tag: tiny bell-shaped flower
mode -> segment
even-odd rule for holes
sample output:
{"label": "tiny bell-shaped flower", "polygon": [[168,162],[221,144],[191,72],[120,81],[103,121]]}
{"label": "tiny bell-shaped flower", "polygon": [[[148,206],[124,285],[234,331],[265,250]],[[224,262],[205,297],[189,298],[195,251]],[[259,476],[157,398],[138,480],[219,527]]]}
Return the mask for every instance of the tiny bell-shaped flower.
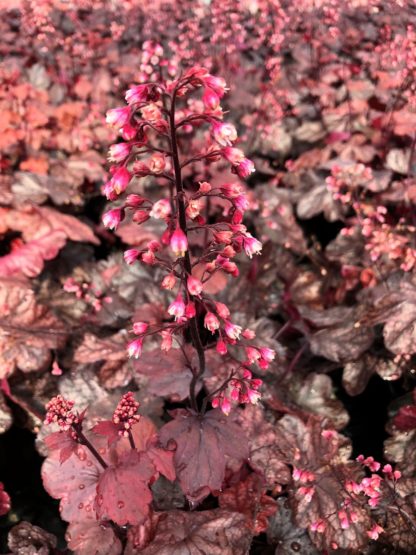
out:
{"label": "tiny bell-shaped flower", "polygon": [[121,208],[116,208],[111,210],[110,210],[103,215],[102,220],[106,228],[115,230],[124,218],[124,210]]}
{"label": "tiny bell-shaped flower", "polygon": [[230,339],[237,340],[239,339],[242,329],[240,326],[234,324],[230,321],[226,321],[225,324],[224,328],[225,332]]}
{"label": "tiny bell-shaped flower", "polygon": [[175,317],[175,321],[183,317],[185,313],[185,305],[182,297],[180,293],[178,295],[174,302],[171,303],[168,308],[168,312],[170,315]]}
{"label": "tiny bell-shaped flower", "polygon": [[204,319],[204,325],[211,333],[215,333],[215,331],[219,329],[220,325],[220,323],[218,319],[215,315],[215,314],[211,312],[207,312]]}
{"label": "tiny bell-shaped flower", "polygon": [[227,352],[227,347],[226,343],[222,340],[219,340],[216,345],[216,351],[221,355],[225,355]]}
{"label": "tiny bell-shaped flower", "polygon": [[220,105],[220,99],[216,92],[212,89],[208,87],[207,87],[204,92],[202,99],[203,102],[205,107],[209,110],[213,111],[217,109]]}
{"label": "tiny bell-shaped flower", "polygon": [[199,296],[201,293],[203,289],[203,285],[200,280],[197,279],[192,276],[188,276],[187,283],[187,288],[190,294],[195,296]]}
{"label": "tiny bell-shaped flower", "polygon": [[180,227],[177,227],[170,239],[170,246],[172,250],[177,257],[183,257],[188,249],[188,243],[187,238],[185,234]]}
{"label": "tiny bell-shaped flower", "polygon": [[176,279],[174,275],[175,274],[169,274],[163,278],[162,283],[163,284],[161,284],[163,288],[168,290],[172,290],[176,283]]}
{"label": "tiny bell-shaped flower", "polygon": [[190,301],[186,304],[185,311],[185,317],[189,319],[194,318],[196,314],[196,310],[195,303],[191,301]]}
{"label": "tiny bell-shaped flower", "polygon": [[130,107],[122,107],[118,108],[112,109],[106,112],[106,122],[113,127],[121,128],[126,125],[129,121],[130,117]]}
{"label": "tiny bell-shaped flower", "polygon": [[129,342],[129,343],[127,347],[128,354],[130,358],[139,358],[142,352],[142,348],[143,340],[142,338],[137,338]]}
{"label": "tiny bell-shaped flower", "polygon": [[166,220],[169,215],[170,215],[171,211],[171,205],[168,199],[160,199],[153,205],[152,209],[149,214],[150,214],[150,216],[156,219],[162,219]]}
{"label": "tiny bell-shaped flower", "polygon": [[124,259],[126,263],[130,265],[134,263],[138,258],[140,253],[139,252],[138,250],[133,248],[134,249],[129,249],[124,252]]}
{"label": "tiny bell-shaped flower", "polygon": [[124,161],[128,157],[130,153],[130,147],[128,143],[118,143],[110,146],[109,151],[108,157],[110,162],[120,163]]}
{"label": "tiny bell-shaped flower", "polygon": [[131,174],[129,172],[125,167],[120,167],[114,174],[112,178],[113,185],[114,191],[118,194],[123,193],[126,189],[129,183],[131,178]]}
{"label": "tiny bell-shaped flower", "polygon": [[215,140],[220,146],[225,147],[230,146],[236,141],[237,137],[237,132],[235,128],[231,123],[215,122],[212,126],[212,133]]}
{"label": "tiny bell-shaped flower", "polygon": [[220,302],[215,302],[215,306],[217,313],[221,318],[226,319],[230,316],[230,312],[227,306],[224,304]]}
{"label": "tiny bell-shaped flower", "polygon": [[148,323],[144,322],[137,322],[133,323],[133,333],[137,335],[141,335],[145,333],[147,331],[148,327]]}

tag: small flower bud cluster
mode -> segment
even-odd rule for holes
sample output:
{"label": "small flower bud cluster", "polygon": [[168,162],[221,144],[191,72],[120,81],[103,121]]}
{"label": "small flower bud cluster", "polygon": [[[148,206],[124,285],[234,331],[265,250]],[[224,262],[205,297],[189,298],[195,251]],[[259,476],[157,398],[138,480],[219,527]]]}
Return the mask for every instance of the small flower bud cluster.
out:
{"label": "small flower bud cluster", "polygon": [[60,395],[58,395],[49,401],[46,406],[47,412],[45,418],[45,424],[57,423],[61,430],[62,431],[66,431],[79,422],[79,416],[72,412],[74,401],[67,400]]}
{"label": "small flower bud cluster", "polygon": [[118,433],[123,436],[127,437],[129,431],[133,425],[139,421],[141,417],[138,413],[140,403],[135,400],[132,392],[128,392],[123,395],[114,412],[112,419],[114,423],[118,425],[122,424],[123,428]]}

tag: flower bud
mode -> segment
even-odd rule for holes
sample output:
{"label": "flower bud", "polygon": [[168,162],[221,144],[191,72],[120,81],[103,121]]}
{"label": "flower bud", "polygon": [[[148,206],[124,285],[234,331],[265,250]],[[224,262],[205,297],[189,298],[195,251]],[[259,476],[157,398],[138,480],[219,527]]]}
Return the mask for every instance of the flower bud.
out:
{"label": "flower bud", "polygon": [[208,329],[211,333],[215,333],[215,331],[219,329],[220,325],[220,323],[216,316],[211,312],[207,312],[204,319],[204,327]]}
{"label": "flower bud", "polygon": [[175,231],[172,235],[170,241],[170,246],[172,250],[177,257],[183,257],[188,249],[188,243],[187,238],[185,234],[180,227],[177,227]]}
{"label": "flower bud", "polygon": [[133,248],[134,249],[129,249],[124,252],[124,259],[126,263],[130,265],[134,263],[137,259],[139,255],[139,251],[138,250]]}
{"label": "flower bud", "polygon": [[106,112],[106,122],[113,127],[121,128],[129,122],[130,116],[130,107],[122,107],[118,108],[112,109]]}
{"label": "flower bud", "polygon": [[163,280],[162,279],[162,284],[161,284],[163,288],[168,290],[172,290],[176,283],[176,279],[174,275],[172,274],[168,274],[170,275],[165,276]]}
{"label": "flower bud", "polygon": [[187,286],[188,290],[191,295],[198,296],[202,293],[203,285],[200,280],[197,279],[192,276],[189,276],[187,280]]}
{"label": "flower bud", "polygon": [[102,220],[106,228],[115,230],[124,218],[124,209],[120,208],[116,208],[111,210],[110,210],[103,215]]}

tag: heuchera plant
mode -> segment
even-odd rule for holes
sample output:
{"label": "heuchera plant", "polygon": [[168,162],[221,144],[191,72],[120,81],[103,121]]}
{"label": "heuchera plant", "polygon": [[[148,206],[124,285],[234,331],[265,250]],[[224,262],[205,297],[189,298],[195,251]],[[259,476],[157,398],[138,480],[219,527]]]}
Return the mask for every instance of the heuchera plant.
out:
{"label": "heuchera plant", "polygon": [[[46,459],[42,472],[45,489],[60,502],[61,518],[68,523],[68,549],[77,554],[256,553],[274,549],[280,553],[414,553],[416,532],[415,395],[416,318],[415,171],[416,40],[413,2],[401,0],[196,0],[137,2],[18,0],[1,5],[0,88],[1,127],[0,380],[0,440],[7,446],[20,424],[38,435],[36,448]],[[11,553],[59,553],[54,520],[23,522],[22,497],[28,492],[33,507],[32,480],[23,472],[14,485],[0,459],[0,515],[9,532],[8,546]],[[20,451],[6,448],[6,469],[23,460]],[[107,151],[110,143],[110,176],[104,186]],[[41,408],[51,397],[46,418]]]}

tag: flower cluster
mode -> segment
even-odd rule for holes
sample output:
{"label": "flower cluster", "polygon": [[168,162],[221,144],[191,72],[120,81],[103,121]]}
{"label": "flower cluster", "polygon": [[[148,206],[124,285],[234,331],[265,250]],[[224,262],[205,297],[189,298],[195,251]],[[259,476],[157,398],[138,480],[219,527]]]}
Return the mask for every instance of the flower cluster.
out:
{"label": "flower cluster", "polygon": [[[174,336],[179,340],[189,328],[193,344],[202,359],[206,347],[202,344],[200,322],[216,339],[216,352],[226,355],[230,346],[242,347],[248,359],[241,365],[241,379],[237,377],[223,385],[231,388],[230,398],[242,403],[257,402],[261,380],[253,379],[247,365],[257,364],[260,369],[267,369],[274,356],[274,350],[250,344],[255,334],[232,322],[229,309],[225,304],[215,301],[206,290],[208,282],[218,273],[234,277],[238,276],[239,270],[234,258],[243,251],[249,258],[261,253],[261,243],[250,233],[242,222],[249,203],[243,184],[238,181],[216,185],[204,180],[185,188],[182,173],[187,166],[221,161],[231,165],[231,172],[241,178],[247,178],[254,170],[254,165],[236,145],[238,139],[236,127],[224,121],[220,101],[227,90],[225,80],[212,75],[203,67],[192,67],[176,80],[149,82],[131,87],[126,93],[127,106],[112,109],[107,114],[107,122],[118,129],[123,141],[110,146],[109,153],[111,178],[103,187],[108,200],[118,204],[103,215],[105,227],[116,230],[126,217],[140,226],[151,220],[158,220],[164,228],[159,239],[154,239],[138,248],[130,248],[123,254],[128,265],[139,261],[144,264],[161,268],[165,275],[161,283],[161,288],[175,294],[166,310],[172,321],[156,329],[145,322],[135,322],[133,332],[137,337],[128,344],[128,355],[137,358],[141,355],[145,337],[157,333],[161,338],[161,350],[170,351]],[[182,155],[180,146],[190,134],[199,134],[204,137],[205,148],[187,158]],[[160,186],[160,198],[154,200],[144,194],[146,179],[152,177]],[[213,406],[220,406],[227,415],[231,404],[223,391],[213,399]],[[211,222],[210,206],[216,202],[223,206],[222,217]],[[201,91],[199,98],[194,98],[192,94]],[[202,376],[204,369],[202,365],[197,373]]]}
{"label": "flower cluster", "polygon": [[62,431],[66,431],[79,422],[79,416],[72,411],[75,401],[67,400],[61,395],[57,395],[48,402],[46,406],[47,412],[45,418],[45,423],[47,424],[56,423]]}
{"label": "flower cluster", "polygon": [[133,425],[139,421],[141,417],[138,413],[140,403],[135,400],[132,392],[128,392],[122,396],[122,397],[114,412],[112,419],[114,424],[119,425],[121,424],[124,429],[119,431],[118,434],[127,437],[129,431]]}

